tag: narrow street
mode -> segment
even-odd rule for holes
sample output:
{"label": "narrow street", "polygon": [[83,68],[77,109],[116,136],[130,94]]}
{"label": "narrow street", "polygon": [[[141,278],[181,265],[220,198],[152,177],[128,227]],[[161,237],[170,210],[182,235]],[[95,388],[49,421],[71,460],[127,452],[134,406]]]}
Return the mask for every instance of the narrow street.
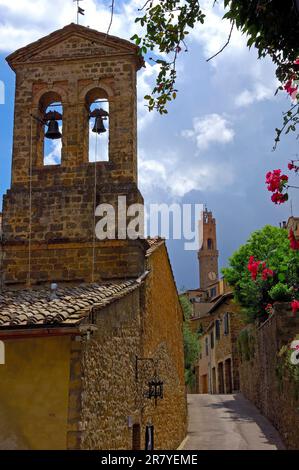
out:
{"label": "narrow street", "polygon": [[188,409],[189,419],[188,436],[183,448],[185,450],[268,450],[285,449],[278,433],[266,418],[261,415],[255,406],[243,397],[242,394],[230,395],[213,395],[204,394],[200,395],[188,395]]}

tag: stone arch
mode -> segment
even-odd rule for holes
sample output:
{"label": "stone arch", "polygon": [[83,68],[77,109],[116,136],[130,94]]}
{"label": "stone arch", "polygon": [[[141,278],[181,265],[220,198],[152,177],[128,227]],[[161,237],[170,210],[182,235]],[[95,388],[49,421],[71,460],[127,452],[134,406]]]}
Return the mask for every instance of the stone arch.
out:
{"label": "stone arch", "polygon": [[[44,165],[45,142],[44,131],[44,125],[41,120],[44,118],[44,114],[49,106],[56,102],[61,103],[62,109],[63,110],[62,114],[64,115],[64,108],[66,93],[62,88],[58,87],[53,88],[48,90],[41,90],[35,97],[36,100],[39,96],[39,100],[35,104],[35,110],[32,114],[40,120],[35,120],[36,126],[35,136],[36,148],[36,165],[40,167]],[[62,90],[62,95],[58,92]],[[62,150],[61,153],[62,156]]]}
{"label": "stone arch", "polygon": [[51,87],[44,87],[39,90],[39,91],[34,93],[33,103],[33,107],[38,108],[40,103],[43,98],[43,96],[49,95],[58,95],[61,99],[62,104],[65,105],[68,103],[68,94],[66,90],[62,87],[54,85]]}
{"label": "stone arch", "polygon": [[98,84],[94,83],[92,83],[82,88],[82,89],[79,94],[79,101],[81,102],[85,102],[86,100],[86,96],[91,93],[92,93],[96,90],[101,91],[106,93],[107,97],[107,98],[110,102],[112,100],[114,96],[114,92],[111,86],[104,82],[100,81]]}
{"label": "stone arch", "polygon": [[[109,94],[111,90],[107,90],[106,86],[99,85],[101,86],[90,86],[86,89],[88,90],[84,96],[83,117],[83,140],[85,161],[93,162],[95,157],[95,140],[90,138],[93,134],[90,131],[93,118],[90,122],[90,113],[94,107],[102,108],[110,114],[110,104],[111,102]],[[101,149],[98,143],[97,148],[99,149],[97,161],[109,161],[110,136],[110,132],[106,125],[105,127],[108,132],[101,133]],[[99,100],[106,101],[106,104],[99,104],[99,106],[94,104]],[[103,124],[107,122],[109,121],[102,121]],[[104,119],[108,119],[105,116]]]}

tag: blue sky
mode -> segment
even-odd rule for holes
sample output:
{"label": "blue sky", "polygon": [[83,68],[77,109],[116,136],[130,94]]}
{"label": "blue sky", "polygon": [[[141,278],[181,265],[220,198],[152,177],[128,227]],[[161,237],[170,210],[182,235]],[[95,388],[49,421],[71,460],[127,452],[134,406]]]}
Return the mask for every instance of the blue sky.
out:
{"label": "blue sky", "polygon": [[[209,63],[205,61],[227,41],[230,25],[221,20],[222,12],[220,7],[212,8],[213,0],[202,1],[208,15],[205,26],[199,26],[190,35],[188,42],[189,53],[182,52],[179,62],[178,98],[169,108],[169,114],[165,117],[147,112],[142,97],[150,91],[154,82],[155,68],[150,64],[139,72],[138,85],[138,119],[139,173],[140,187],[147,203],[186,203],[195,204],[206,203],[217,219],[218,245],[220,252],[220,267],[225,266],[229,257],[239,245],[245,242],[251,232],[268,224],[276,225],[290,216],[290,204],[279,207],[272,204],[264,183],[266,171],[278,168],[286,168],[288,160],[293,159],[298,151],[298,142],[294,135],[284,137],[276,152],[272,152],[275,127],[279,127],[282,121],[282,113],[291,104],[285,93],[273,97],[277,86],[273,66],[269,60],[258,60],[254,50],[248,51],[245,40],[237,31],[233,35],[231,43],[222,54]],[[55,8],[53,12],[53,3],[46,0],[0,0],[0,78],[5,84],[5,105],[0,105],[1,179],[1,195],[8,189],[10,182],[13,116],[14,76],[5,61],[5,57],[12,51],[31,42],[36,39],[75,20],[75,9],[72,0],[55,0]],[[178,287],[198,287],[198,268],[196,252],[184,251],[183,241],[171,241],[167,242]],[[136,32],[134,21],[138,8],[143,4],[142,0],[116,1],[117,8],[110,34],[128,38]],[[81,23],[105,32],[110,20],[109,1],[83,0],[86,16],[81,18]],[[291,195],[294,214],[299,214],[298,194],[294,189]]]}

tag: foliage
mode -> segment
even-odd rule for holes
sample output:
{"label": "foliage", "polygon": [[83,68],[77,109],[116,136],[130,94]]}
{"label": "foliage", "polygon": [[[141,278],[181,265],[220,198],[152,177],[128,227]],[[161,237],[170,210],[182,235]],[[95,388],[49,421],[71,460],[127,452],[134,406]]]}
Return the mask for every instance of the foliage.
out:
{"label": "foliage", "polygon": [[150,58],[160,66],[160,71],[157,77],[157,83],[155,88],[153,89],[152,96],[148,95],[144,97],[148,102],[149,110],[157,109],[162,115],[167,113],[166,105],[170,101],[176,98],[176,93],[175,84],[177,76],[176,67],[176,60],[183,47],[186,49],[185,39],[189,32],[188,29],[193,28],[197,22],[204,23],[204,16],[197,0],[166,0],[155,2],[150,0],[145,3],[143,16],[136,19],[136,23],[139,23],[146,28],[146,32],[144,36],[140,38],[136,33],[132,38],[140,48],[141,53],[146,54],[149,50],[153,52],[157,49],[159,54],[167,55],[171,57],[169,60],[158,58],[159,59]]}
{"label": "foliage", "polygon": [[283,282],[278,282],[277,284],[270,289],[269,294],[272,300],[277,301],[281,301],[281,302],[285,301],[287,302],[291,301],[292,297],[292,289],[287,286],[288,285],[281,283]]}
{"label": "foliage", "polygon": [[[281,394],[284,386],[284,378],[291,382],[295,400],[299,400],[299,369],[298,365],[295,365],[291,363],[290,359],[292,351],[288,345],[284,345],[277,354],[276,375],[278,383],[278,387]],[[299,334],[295,339],[299,340]]]}
{"label": "foliage", "polygon": [[[245,245],[241,246],[233,255],[230,259],[228,268],[223,269],[224,276],[228,283],[234,288],[235,298],[243,308],[247,322],[262,321],[266,319],[268,314],[265,309],[274,300],[270,293],[277,295],[283,291],[285,293],[289,290],[292,294],[293,298],[298,298],[299,262],[299,257],[298,252],[290,250],[287,230],[269,226],[265,226],[264,228],[253,233]],[[268,277],[266,280],[259,276],[256,280],[253,280],[248,269],[248,261],[252,255],[257,259],[267,262],[267,265],[274,273],[273,277]],[[284,287],[279,286],[281,283]]]}
{"label": "foliage", "polygon": [[186,384],[190,386],[190,387],[194,386],[194,382],[195,378],[193,373],[194,367],[198,360],[199,350],[199,345],[198,336],[191,330],[190,323],[190,319],[192,312],[192,308],[189,300],[187,296],[183,294],[180,296],[180,300],[184,315],[185,319],[183,328],[184,344],[185,371],[185,378]]}
{"label": "foliage", "polygon": [[[200,5],[200,0],[147,0],[141,10],[144,14],[135,20],[145,29],[140,36],[135,34],[132,38],[141,49],[141,53],[146,54],[149,50],[155,52],[158,59],[152,58],[160,67],[155,87],[151,95],[146,96],[150,110],[156,109],[162,114],[167,113],[167,103],[176,98],[177,92],[175,85],[177,77],[176,62],[181,51],[187,51],[186,38],[190,31],[199,24],[204,24],[205,16]],[[247,44],[249,48],[253,46],[257,49],[259,58],[270,56],[277,68],[275,73],[282,84],[299,77],[299,64],[294,63],[299,56],[299,15],[296,6],[296,0],[252,0],[248,1],[230,0],[216,1],[212,4],[221,3],[226,7],[224,18],[231,22],[231,32],[226,43],[219,54],[229,42],[233,28],[237,29],[247,36]],[[281,129],[276,128],[276,144],[280,139],[281,133],[296,129],[299,118],[299,107],[296,103],[284,116],[284,121]]]}

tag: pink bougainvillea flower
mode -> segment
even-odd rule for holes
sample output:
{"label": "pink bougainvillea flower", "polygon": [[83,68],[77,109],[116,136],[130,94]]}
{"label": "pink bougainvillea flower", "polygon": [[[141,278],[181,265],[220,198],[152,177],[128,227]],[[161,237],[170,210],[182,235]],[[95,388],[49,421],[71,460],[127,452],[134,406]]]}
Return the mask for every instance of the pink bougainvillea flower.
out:
{"label": "pink bougainvillea flower", "polygon": [[294,166],[293,162],[292,162],[288,164],[288,168],[289,170],[293,170],[295,168],[295,164]]}
{"label": "pink bougainvillea flower", "polygon": [[281,174],[281,170],[277,169],[269,172],[266,175],[266,182],[268,191],[273,192],[277,191],[281,192],[281,191],[288,181],[288,176],[283,174]]}
{"label": "pink bougainvillea flower", "polygon": [[271,314],[273,309],[273,305],[269,303],[265,308],[265,310],[269,315]]}
{"label": "pink bougainvillea flower", "polygon": [[293,300],[291,303],[292,311],[294,315],[296,314],[299,309],[299,301],[297,300]]}
{"label": "pink bougainvillea flower", "polygon": [[299,65],[299,56],[294,62],[294,64]]}
{"label": "pink bougainvillea flower", "polygon": [[273,193],[273,194],[271,198],[272,202],[274,202],[276,204],[281,204],[287,201],[288,199],[288,194],[283,194],[277,191],[278,192]]}
{"label": "pink bougainvillea flower", "polygon": [[297,95],[298,88],[295,84],[295,86],[293,86],[293,80],[291,79],[289,79],[284,86],[284,88],[289,95],[291,96],[296,92]]}
{"label": "pink bougainvillea flower", "polygon": [[290,243],[290,248],[293,250],[299,250],[299,242],[296,238],[292,228],[291,228],[289,232],[288,239],[289,237]]}
{"label": "pink bougainvillea flower", "polygon": [[260,261],[255,261],[255,260],[254,256],[251,256],[248,263],[248,270],[250,271],[252,279],[255,281],[257,278],[258,273],[259,269],[259,267],[261,263]]}
{"label": "pink bougainvillea flower", "polygon": [[269,268],[265,268],[264,270],[263,268],[262,274],[262,278],[263,280],[267,280],[269,277],[273,277],[274,276],[274,272],[270,269]]}

